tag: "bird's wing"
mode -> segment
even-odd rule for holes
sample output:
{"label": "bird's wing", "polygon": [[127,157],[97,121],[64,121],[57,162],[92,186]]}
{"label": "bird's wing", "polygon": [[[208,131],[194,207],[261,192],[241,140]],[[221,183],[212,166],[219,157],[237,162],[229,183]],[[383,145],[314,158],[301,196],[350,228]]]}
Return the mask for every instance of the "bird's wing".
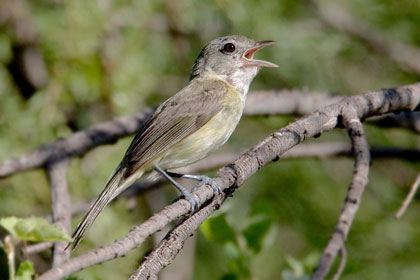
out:
{"label": "bird's wing", "polygon": [[151,119],[135,137],[133,140],[120,164],[111,176],[101,193],[92,205],[72,235],[73,240],[67,247],[75,248],[78,244],[87,230],[93,223],[99,214],[109,202],[128,186],[132,181],[132,175],[136,173],[143,165],[200,128],[222,109],[223,103],[223,95],[227,92],[227,88],[223,81],[211,80],[209,81],[198,78],[189,83],[185,88],[161,105]]}
{"label": "bird's wing", "polygon": [[224,82],[216,80],[206,80],[196,79],[197,83],[193,81],[180,92],[169,99],[159,107],[149,123],[145,126],[143,130],[137,134],[127,151],[121,165],[128,168],[126,178],[133,174],[146,163],[165,151],[175,144],[199,129],[221,110],[223,106],[224,96],[227,91],[227,87]]}

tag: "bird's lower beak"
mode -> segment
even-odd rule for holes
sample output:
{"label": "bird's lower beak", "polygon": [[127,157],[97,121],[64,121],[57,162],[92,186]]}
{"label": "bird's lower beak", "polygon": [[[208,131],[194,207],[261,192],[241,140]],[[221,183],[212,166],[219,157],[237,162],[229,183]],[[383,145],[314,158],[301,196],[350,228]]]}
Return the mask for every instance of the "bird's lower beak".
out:
{"label": "bird's lower beak", "polygon": [[276,42],[274,41],[269,40],[265,41],[257,42],[255,46],[247,50],[242,57],[242,59],[245,63],[246,66],[268,67],[279,67],[279,66],[273,63],[267,61],[255,59],[253,59],[253,55],[259,50],[265,47],[276,44]]}

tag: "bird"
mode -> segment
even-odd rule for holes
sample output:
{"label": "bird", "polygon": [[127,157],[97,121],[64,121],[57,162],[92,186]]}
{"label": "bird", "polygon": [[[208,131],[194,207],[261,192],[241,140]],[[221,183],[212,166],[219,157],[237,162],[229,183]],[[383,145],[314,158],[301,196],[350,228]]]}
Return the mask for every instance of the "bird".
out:
{"label": "bird", "polygon": [[191,193],[172,178],[181,177],[198,181],[197,187],[206,184],[211,185],[217,195],[221,192],[220,186],[211,178],[204,175],[193,175],[172,173],[166,170],[185,166],[202,159],[225,143],[234,131],[243,113],[246,96],[252,81],[262,67],[278,67],[276,64],[262,60],[254,59],[255,52],[277,42],[269,40],[257,42],[242,35],[231,35],[215,39],[205,46],[196,59],[191,71],[189,82],[184,88],[161,104],[135,136],[121,161],[109,178],[100,194],[92,204],[72,235],[72,241],[67,245],[74,250],[102,210],[120,193],[141,177],[150,180],[154,180],[162,176],[169,180],[191,205],[190,212],[194,212],[197,202]]}

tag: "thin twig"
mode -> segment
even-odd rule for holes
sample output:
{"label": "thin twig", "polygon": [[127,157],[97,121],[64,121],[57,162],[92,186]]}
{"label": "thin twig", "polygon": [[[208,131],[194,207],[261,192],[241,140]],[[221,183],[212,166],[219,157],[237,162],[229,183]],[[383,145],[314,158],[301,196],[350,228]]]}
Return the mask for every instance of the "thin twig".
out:
{"label": "thin twig", "polygon": [[340,263],[338,268],[336,272],[332,278],[332,280],[339,280],[344,270],[346,264],[347,258],[347,252],[345,247],[344,245],[344,243],[339,252],[340,254]]}
{"label": "thin twig", "polygon": [[338,223],[334,232],[327,246],[324,251],[320,261],[312,277],[313,280],[321,280],[326,277],[337,254],[343,247],[352,223],[360,204],[363,192],[368,181],[369,168],[370,162],[370,156],[368,143],[364,133],[364,130],[358,114],[355,108],[349,105],[344,108],[342,113],[343,123],[347,129],[352,143],[355,160],[355,166],[353,176]]}
{"label": "thin twig", "polygon": [[22,254],[25,256],[42,252],[43,251],[47,250],[53,247],[54,243],[52,242],[41,242],[32,245],[26,246],[21,248]]}
{"label": "thin twig", "polygon": [[396,214],[396,218],[399,219],[405,212],[407,208],[411,202],[414,197],[420,183],[420,174],[419,174],[416,179],[414,183],[412,185],[409,193],[403,202]]}
{"label": "thin twig", "polygon": [[[48,177],[51,188],[52,204],[53,222],[66,233],[70,235],[71,225],[71,207],[70,198],[66,176],[66,174],[69,162],[66,158],[48,163],[47,168]],[[57,266],[70,258],[70,254],[69,250],[64,250],[66,246],[66,242],[54,242],[53,257],[53,267]]]}

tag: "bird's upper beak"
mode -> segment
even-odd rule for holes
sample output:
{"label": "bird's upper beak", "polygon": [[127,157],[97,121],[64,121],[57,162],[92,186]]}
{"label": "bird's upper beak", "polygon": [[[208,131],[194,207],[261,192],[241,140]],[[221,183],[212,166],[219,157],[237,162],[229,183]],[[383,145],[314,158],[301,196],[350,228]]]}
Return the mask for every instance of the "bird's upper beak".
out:
{"label": "bird's upper beak", "polygon": [[257,42],[254,46],[250,48],[243,54],[242,59],[245,63],[246,66],[270,67],[277,67],[279,66],[275,64],[267,61],[262,60],[254,59],[253,58],[254,53],[263,48],[271,45],[276,44],[276,42],[271,40],[267,40],[265,41]]}

